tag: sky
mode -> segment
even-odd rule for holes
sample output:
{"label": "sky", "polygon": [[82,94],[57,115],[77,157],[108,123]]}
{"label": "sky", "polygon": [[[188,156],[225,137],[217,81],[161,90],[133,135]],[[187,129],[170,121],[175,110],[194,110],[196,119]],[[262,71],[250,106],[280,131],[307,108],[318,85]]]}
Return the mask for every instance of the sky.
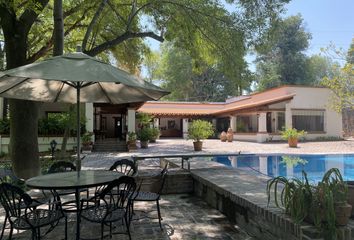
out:
{"label": "sky", "polygon": [[328,46],[332,42],[337,48],[343,48],[346,52],[350,45],[352,38],[354,38],[354,0],[292,0],[287,6],[288,12],[287,10],[286,16],[295,15],[299,13],[301,14],[305,22],[306,30],[312,34],[312,38],[310,41],[310,46],[307,52],[309,55],[319,53],[321,48]]}

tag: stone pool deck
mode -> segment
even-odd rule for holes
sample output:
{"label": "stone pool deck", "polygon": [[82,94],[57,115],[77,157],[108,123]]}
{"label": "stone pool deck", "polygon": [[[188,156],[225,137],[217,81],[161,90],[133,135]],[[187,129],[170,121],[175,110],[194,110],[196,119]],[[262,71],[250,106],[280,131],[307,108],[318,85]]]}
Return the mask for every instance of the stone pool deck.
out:
{"label": "stone pool deck", "polygon": [[[179,175],[190,176],[182,185],[191,185],[194,196],[183,194],[163,195],[161,204],[164,221],[164,231],[160,233],[157,222],[141,221],[133,224],[133,239],[220,239],[286,239],[290,240],[301,239],[314,239],[312,233],[313,227],[306,225],[296,225],[278,209],[271,205],[267,207],[267,197],[265,191],[266,182],[268,178],[257,174],[236,169],[230,169],[217,163],[203,160],[203,159],[190,161],[191,172],[179,168],[180,159],[167,159],[175,164],[177,168],[171,170],[171,175]],[[288,148],[286,143],[259,143],[241,142],[223,143],[218,140],[205,140],[203,153],[222,154],[239,152],[244,153],[292,153],[297,154],[328,153],[333,154],[354,153],[354,141],[308,142],[300,143],[298,148]],[[173,139],[161,139],[156,143],[150,144],[148,149],[142,149],[129,153],[92,153],[87,155],[83,162],[83,169],[108,169],[118,157],[169,154],[200,154],[193,151],[192,141]],[[160,159],[155,159],[139,161],[139,170],[143,173],[157,173],[160,169]],[[341,229],[343,234],[341,239],[354,240],[354,236],[351,229],[354,225],[352,220],[347,228]],[[58,236],[64,228],[60,227],[45,239],[63,239]],[[97,230],[87,225],[82,231],[92,237]],[[17,239],[29,239],[28,233],[19,233]],[[139,205],[143,210],[153,207],[148,205]],[[112,239],[128,239],[121,235],[117,235]],[[177,181],[172,186],[178,187],[182,184]],[[0,222],[3,218],[3,212],[0,212]],[[73,219],[69,227],[74,228]]]}
{"label": "stone pool deck", "polygon": [[[133,240],[213,240],[250,240],[254,239],[236,226],[230,223],[226,217],[218,211],[210,207],[203,201],[199,198],[186,194],[180,194],[176,195],[166,195],[162,197],[161,204],[161,211],[163,219],[163,231],[160,230],[157,220],[144,219],[132,222],[131,231]],[[96,224],[91,224],[84,221],[82,224],[81,233],[83,238],[96,238],[100,236],[100,226]],[[60,223],[55,229],[42,239],[60,240],[64,239],[64,224]],[[68,227],[68,240],[75,240],[75,215],[70,213]],[[18,233],[14,231],[13,239],[20,240],[27,240],[31,238],[30,231],[27,231]],[[136,210],[148,210],[155,209],[155,206],[148,203],[139,203],[135,205]],[[120,235],[113,235],[113,240],[128,240],[127,235],[118,234]],[[0,221],[3,221],[4,215],[2,207],[0,210]],[[7,229],[5,236],[9,233]]]}
{"label": "stone pool deck", "polygon": [[[309,225],[298,225],[294,223],[278,209],[271,205],[267,207],[267,197],[265,192],[267,177],[261,176],[251,171],[246,172],[236,169],[230,169],[216,163],[201,159],[190,161],[191,173],[193,180],[193,188],[194,194],[204,199],[208,204],[224,213],[230,220],[255,237],[261,239],[312,239],[316,234],[313,233],[314,228]],[[192,141],[173,139],[169,140],[165,139],[161,139],[156,143],[150,144],[148,149],[139,149],[135,152],[131,153],[119,154],[119,156],[126,156],[137,155],[135,156],[170,154],[196,154],[203,153],[220,154],[235,153],[239,152],[244,153],[263,153],[286,154],[333,154],[354,153],[354,141],[304,142],[300,143],[298,148],[289,148],[286,143],[263,143],[241,142],[237,141],[230,143],[224,143],[217,140],[208,140],[204,141],[204,148],[202,152],[193,152]],[[347,227],[339,229],[342,235],[339,239],[354,239],[354,234],[352,234],[353,222],[351,221]],[[88,156],[85,167],[95,167],[97,158],[94,161],[90,160],[91,156]],[[105,155],[100,163],[109,163],[112,156]],[[139,161],[139,167],[143,167],[147,160]],[[180,164],[180,159],[171,159],[176,165]]]}

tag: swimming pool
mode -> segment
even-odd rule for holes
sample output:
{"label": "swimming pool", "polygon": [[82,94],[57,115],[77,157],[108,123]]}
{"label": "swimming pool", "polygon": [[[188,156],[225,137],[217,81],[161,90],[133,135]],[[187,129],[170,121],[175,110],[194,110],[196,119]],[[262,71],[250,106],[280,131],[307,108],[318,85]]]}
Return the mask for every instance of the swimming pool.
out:
{"label": "swimming pool", "polygon": [[345,180],[354,180],[354,154],[332,155],[262,155],[246,154],[248,155],[232,156],[217,156],[212,159],[215,161],[231,167],[247,170],[256,171],[260,173],[271,177],[282,176],[289,178],[294,177],[301,177],[302,173],[302,170],[306,171],[310,180],[315,181],[321,180],[325,172],[331,168],[338,168],[341,172]]}

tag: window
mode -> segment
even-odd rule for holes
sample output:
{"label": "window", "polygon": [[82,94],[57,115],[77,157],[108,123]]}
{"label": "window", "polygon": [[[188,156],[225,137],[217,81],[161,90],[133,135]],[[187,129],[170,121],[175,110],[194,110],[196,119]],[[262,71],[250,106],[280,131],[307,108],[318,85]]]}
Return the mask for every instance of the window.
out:
{"label": "window", "polygon": [[258,120],[257,115],[243,115],[241,116],[237,116],[237,127],[236,131],[240,133],[253,133],[258,132]]}
{"label": "window", "polygon": [[324,111],[322,110],[293,110],[292,113],[292,126],[298,130],[304,130],[310,132],[323,132],[324,130]]}
{"label": "window", "polygon": [[282,131],[284,129],[285,125],[285,112],[278,112],[277,115],[277,129],[278,131]]}

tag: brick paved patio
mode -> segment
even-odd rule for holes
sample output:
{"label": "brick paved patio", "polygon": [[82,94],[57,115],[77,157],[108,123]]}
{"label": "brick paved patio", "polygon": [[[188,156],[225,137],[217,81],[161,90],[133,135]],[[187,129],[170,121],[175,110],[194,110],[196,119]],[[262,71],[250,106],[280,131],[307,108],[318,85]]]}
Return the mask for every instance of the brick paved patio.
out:
{"label": "brick paved patio", "polygon": [[[205,240],[213,239],[218,240],[241,240],[253,239],[240,229],[231,224],[221,213],[216,210],[211,208],[204,202],[200,199],[186,194],[181,194],[177,195],[163,195],[161,202],[161,208],[163,220],[163,231],[160,230],[157,220],[152,220],[144,219],[137,221],[133,221],[132,226],[132,239],[137,240],[163,240],[167,239],[176,240],[178,239]],[[83,238],[91,238],[100,236],[100,229],[99,225],[93,225],[83,221],[81,233]],[[55,230],[49,233],[44,239],[61,240],[64,234],[64,227],[61,223]],[[30,231],[18,233],[15,230],[14,239],[22,240],[26,240],[30,239]],[[71,215],[69,223],[69,240],[74,239],[74,230],[75,224],[73,215]],[[142,203],[136,203],[136,210],[143,209],[145,210],[154,209],[153,205]],[[128,239],[127,235],[114,235],[113,239]],[[0,220],[3,221],[4,214],[1,208],[1,216]]]}

